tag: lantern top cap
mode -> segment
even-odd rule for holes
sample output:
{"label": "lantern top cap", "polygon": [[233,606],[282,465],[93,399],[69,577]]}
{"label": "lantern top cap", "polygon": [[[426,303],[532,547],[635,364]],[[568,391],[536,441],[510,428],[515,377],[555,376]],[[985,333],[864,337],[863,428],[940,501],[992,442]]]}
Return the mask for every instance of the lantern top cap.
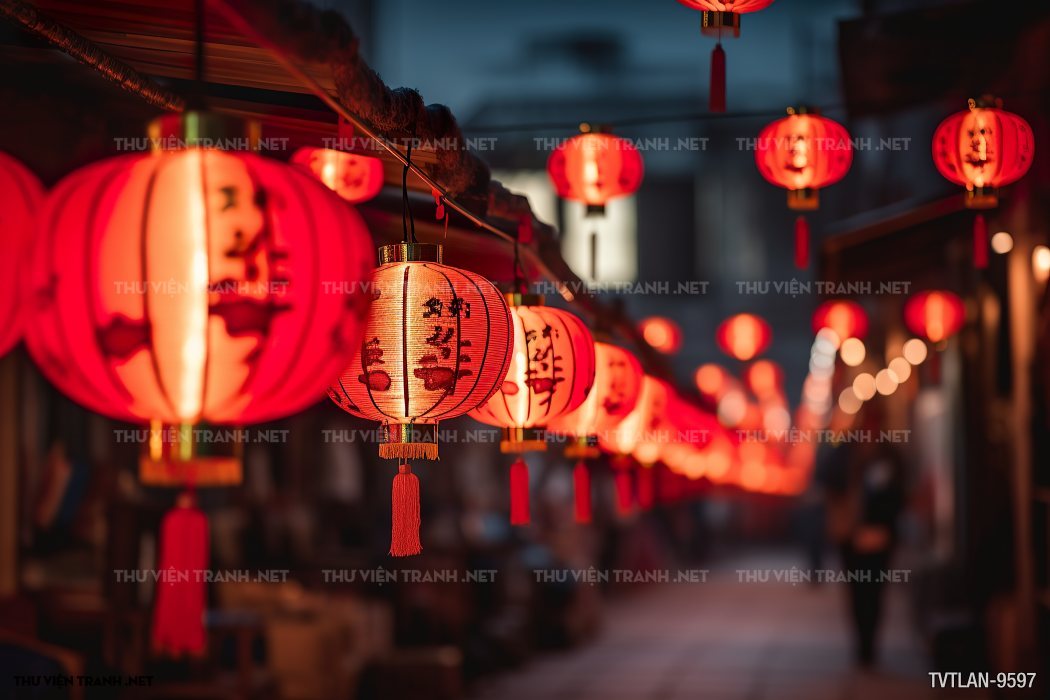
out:
{"label": "lantern top cap", "polygon": [[155,119],[149,123],[147,130],[153,152],[184,150],[188,148],[204,148],[234,151],[258,151],[261,137],[261,124],[255,120],[248,120],[229,115],[205,111],[188,110],[182,113],[169,113]]}
{"label": "lantern top cap", "polygon": [[994,108],[1001,109],[1003,105],[1003,100],[994,96],[989,94],[985,94],[978,98],[972,98],[968,99],[968,106],[969,110]]}
{"label": "lantern top cap", "polygon": [[585,134],[589,133],[604,134],[611,134],[612,132],[611,126],[607,124],[596,124],[588,122],[582,122],[579,126],[580,133]]}
{"label": "lantern top cap", "polygon": [[541,294],[526,293],[514,291],[504,293],[504,297],[510,307],[527,306],[545,306],[545,297]]}
{"label": "lantern top cap", "polygon": [[443,248],[440,244],[420,243],[396,243],[379,247],[378,252],[379,264],[384,265],[389,263],[406,262],[426,262],[443,263]]}
{"label": "lantern top cap", "polygon": [[814,115],[819,116],[820,112],[819,108],[809,105],[798,105],[796,106],[790,106],[786,108],[786,112],[789,116],[802,115]]}

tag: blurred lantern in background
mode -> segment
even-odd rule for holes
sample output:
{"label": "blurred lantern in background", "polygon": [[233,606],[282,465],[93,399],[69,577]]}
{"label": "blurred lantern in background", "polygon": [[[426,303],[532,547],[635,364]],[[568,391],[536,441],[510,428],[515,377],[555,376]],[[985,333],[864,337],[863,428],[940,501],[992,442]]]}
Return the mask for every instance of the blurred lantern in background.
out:
{"label": "blurred lantern in background", "polygon": [[380,247],[379,266],[372,275],[373,302],[357,354],[336,383],[329,388],[329,397],[348,413],[380,423],[379,457],[403,460],[393,486],[393,525],[391,555],[402,556],[419,553],[419,483],[406,461],[413,458],[438,459],[438,421],[457,417],[485,403],[505,380],[513,349],[511,315],[503,295],[488,279],[474,273],[442,264],[442,247],[435,244],[405,243]]}
{"label": "blurred lantern in background", "polygon": [[721,45],[722,36],[738,38],[740,34],[740,15],[761,10],[772,4],[774,0],[677,0],[682,4],[693,9],[702,10],[701,25],[703,34],[715,37],[718,41],[712,53],[709,92],[709,111],[716,113],[724,113],[726,109],[726,57]]}
{"label": "blurred lantern in background", "polygon": [[655,316],[644,319],[638,326],[644,340],[652,347],[661,353],[670,355],[678,352],[682,344],[682,332],[679,326],[673,320],[663,317]]}
{"label": "blurred lantern in background", "polygon": [[768,346],[772,339],[772,333],[767,321],[755,315],[743,313],[735,315],[722,322],[716,330],[716,341],[720,348],[728,355],[742,362],[746,362],[761,354]]}
{"label": "blurred lantern in background", "polygon": [[952,292],[941,290],[919,292],[908,299],[904,307],[904,319],[907,326],[912,332],[925,338],[934,344],[938,344],[954,336],[961,328],[965,319],[965,307],[962,300]]}
{"label": "blurred lantern in background", "polygon": [[[951,115],[938,126],[933,139],[933,159],[940,173],[951,182],[966,188],[965,203],[968,208],[977,209],[994,208],[998,203],[998,189],[1019,179],[1028,171],[1034,158],[1034,138],[1031,128],[1023,118],[1001,109],[1002,101],[987,96],[979,100],[969,100],[969,109]],[[975,268],[985,268],[988,262],[988,242],[987,225],[982,214],[976,214],[973,232],[973,251]]]}
{"label": "blurred lantern in background", "polygon": [[[513,338],[513,350],[507,375],[489,401],[468,413],[472,418],[487,424],[502,427],[503,433],[500,448],[503,453],[518,453],[547,449],[543,428],[550,420],[577,408],[588,395],[595,378],[595,355],[593,338],[584,323],[571,313],[543,305],[543,296],[512,293],[505,295],[510,307]],[[529,523],[529,481],[526,463],[520,457],[511,467],[511,522],[516,525]]]}
{"label": "blurred lantern in background", "polygon": [[581,133],[562,142],[550,155],[547,166],[549,176],[559,197],[584,203],[590,216],[604,214],[605,205],[612,199],[632,194],[641,186],[644,169],[642,157],[631,142],[600,129],[594,129],[588,124],[582,124]]}
{"label": "blurred lantern in background", "polygon": [[25,270],[30,248],[35,236],[38,211],[44,198],[44,189],[36,176],[16,160],[0,151],[0,240],[4,253],[0,258],[0,355],[4,354],[19,341],[22,333],[27,307]]}
{"label": "blurred lantern in background", "polygon": [[[655,439],[651,432],[660,430],[661,414],[666,410],[667,394],[666,385],[649,375],[644,375],[636,406],[610,431],[599,435],[599,445],[620,460],[629,459],[643,441]],[[640,463],[644,468],[638,472],[639,491],[638,495],[639,505],[645,508],[651,506],[654,489],[651,469],[654,460]],[[589,505],[578,502],[576,511],[578,522],[589,522]],[[618,490],[618,504],[622,507],[630,505],[626,500],[625,486],[621,484]],[[587,470],[584,462],[578,462],[575,473]],[[621,479],[626,478],[618,472],[617,477]]]}
{"label": "blurred lantern in background", "polygon": [[759,360],[748,366],[744,374],[748,387],[757,398],[764,401],[772,400],[783,396],[783,370],[779,365],[769,360]]}
{"label": "blurred lantern in background", "polygon": [[[851,137],[845,128],[832,120],[821,116],[810,108],[788,108],[788,116],[769,124],[761,131],[757,140],[755,156],[759,171],[766,180],[788,190],[787,199],[789,208],[798,211],[811,211],[819,208],[819,190],[841,180],[849,170],[852,160]],[[804,216],[799,214],[795,224],[794,259],[799,270],[807,267],[809,258],[809,228]]]}
{"label": "blurred lantern in background", "polygon": [[[604,216],[606,204],[613,199],[633,194],[641,185],[644,169],[642,156],[630,141],[617,137],[600,128],[596,129],[585,123],[580,125],[581,133],[563,141],[550,155],[547,165],[548,174],[559,198],[584,203],[588,216]],[[590,235],[589,252],[591,279],[598,280],[598,235],[595,229]]]}
{"label": "blurred lantern in background", "polygon": [[[566,456],[581,459],[599,457],[599,438],[608,435],[636,406],[641,390],[643,374],[639,361],[629,352],[616,346],[597,341],[594,345],[596,366],[593,386],[584,402],[573,411],[553,419],[548,425],[548,429],[554,433],[573,436],[574,440],[565,450]],[[590,481],[585,469],[576,468],[575,479],[577,511],[578,520],[581,514],[589,514]],[[580,503],[586,499],[586,505]]]}
{"label": "blurred lantern in background", "polygon": [[836,334],[840,343],[850,338],[862,340],[866,337],[868,326],[868,320],[866,312],[858,303],[848,300],[830,300],[821,304],[814,313],[812,324],[814,333],[818,332],[823,328],[828,328]]}
{"label": "blurred lantern in background", "polygon": [[302,167],[341,197],[353,205],[373,199],[381,190],[384,184],[384,175],[383,164],[380,159],[326,148],[303,147],[297,150],[290,159],[291,163]]}
{"label": "blurred lantern in background", "polygon": [[[145,484],[200,486],[238,483],[242,471],[238,458],[198,456],[193,426],[200,421],[241,424],[277,419],[312,405],[358,346],[368,300],[362,289],[372,262],[369,234],[359,216],[304,172],[252,153],[220,151],[201,146],[245,135],[250,146],[258,144],[258,126],[199,111],[161,117],[150,125],[151,142],[163,146],[151,154],[117,157],[82,168],[62,180],[47,199],[33,255],[34,323],[27,329],[27,347],[42,371],[58,388],[93,411],[125,421],[150,420],[150,439],[139,465]],[[177,579],[158,587],[153,630],[154,650],[172,655],[199,654],[204,648],[202,581]],[[200,569],[207,558],[207,523],[187,492],[161,524],[160,570]]]}

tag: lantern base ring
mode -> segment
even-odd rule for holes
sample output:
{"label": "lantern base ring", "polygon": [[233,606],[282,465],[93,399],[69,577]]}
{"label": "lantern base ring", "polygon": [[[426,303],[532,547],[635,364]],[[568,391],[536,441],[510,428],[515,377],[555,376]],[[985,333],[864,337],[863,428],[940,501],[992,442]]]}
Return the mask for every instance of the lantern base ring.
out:
{"label": "lantern base ring", "polygon": [[819,209],[819,190],[812,188],[801,188],[803,189],[787,190],[787,204],[789,209],[797,211],[811,211]]}
{"label": "lantern base ring", "polygon": [[397,423],[382,425],[380,433],[379,456],[384,459],[415,459],[438,460],[438,428],[436,423]]}
{"label": "lantern base ring", "polygon": [[597,436],[591,435],[576,438],[565,447],[564,454],[567,458],[576,459],[592,459],[600,456],[601,452],[598,446]]}
{"label": "lantern base ring", "polygon": [[505,454],[512,453],[520,453],[538,451],[546,451],[547,443],[545,439],[546,431],[541,428],[502,428],[502,438],[500,444],[500,451]]}
{"label": "lantern base ring", "polygon": [[606,205],[602,204],[587,204],[586,207],[585,216],[590,217],[601,217],[605,215],[606,211]]}
{"label": "lantern base ring", "polygon": [[728,37],[739,38],[740,34],[740,14],[726,11],[703,11],[701,18],[701,30],[703,35],[718,38]]}
{"label": "lantern base ring", "polygon": [[967,209],[987,209],[996,207],[998,204],[998,188],[992,187],[975,187],[966,190],[964,202]]}

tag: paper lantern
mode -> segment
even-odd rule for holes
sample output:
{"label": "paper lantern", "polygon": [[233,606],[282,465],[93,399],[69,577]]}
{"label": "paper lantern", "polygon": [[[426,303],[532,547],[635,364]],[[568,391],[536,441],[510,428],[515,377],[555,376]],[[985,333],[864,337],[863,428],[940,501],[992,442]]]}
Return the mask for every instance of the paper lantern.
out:
{"label": "paper lantern", "polygon": [[911,331],[936,344],[951,338],[961,329],[965,319],[965,307],[962,300],[952,292],[941,290],[932,290],[918,293],[910,297],[905,304],[904,311],[905,323]]}
{"label": "paper lantern", "polygon": [[[641,390],[643,374],[639,361],[627,350],[602,342],[596,342],[594,346],[596,367],[593,386],[584,402],[574,410],[551,421],[547,428],[554,433],[573,436],[574,440],[565,450],[565,455],[580,460],[600,456],[599,439],[614,429],[636,406]],[[590,481],[586,466],[581,461],[574,473],[577,522],[587,522],[590,518]]]}
{"label": "paper lantern", "polygon": [[356,204],[370,200],[380,192],[384,184],[384,175],[383,162],[377,158],[325,148],[304,147],[299,149],[292,155],[290,162],[303,168],[341,197],[351,203]]}
{"label": "paper lantern", "polygon": [[[368,300],[363,291],[372,260],[367,229],[358,215],[310,177],[287,165],[249,153],[187,147],[115,158],[85,167],[62,180],[47,198],[33,261],[34,321],[27,333],[27,346],[42,371],[57,387],[92,410],[122,420],[152,420],[170,424],[262,422],[294,413],[314,403],[357,348]],[[150,133],[159,144],[179,133],[205,135],[223,120],[193,112],[154,121]]]}
{"label": "paper lantern", "polygon": [[[547,449],[543,428],[551,419],[575,409],[584,401],[594,381],[595,369],[594,341],[584,323],[575,315],[559,309],[544,306],[542,296],[511,293],[505,296],[510,306],[513,338],[513,350],[507,374],[500,386],[488,401],[468,414],[476,420],[502,428],[501,452],[519,452]],[[511,524],[525,524],[529,522],[528,488],[529,484],[527,465],[520,457],[511,467]]]}
{"label": "paper lantern", "polygon": [[609,200],[634,193],[641,184],[644,168],[641,155],[631,142],[599,130],[591,130],[590,125],[583,125],[579,134],[562,142],[550,155],[547,166],[549,176],[559,197],[585,203],[588,215],[602,215]]}
{"label": "paper lantern", "polygon": [[[848,172],[852,159],[851,137],[846,129],[832,120],[821,116],[811,108],[788,108],[788,116],[769,124],[761,131],[757,140],[755,156],[758,170],[765,179],[773,184],[787,189],[789,209],[809,212],[819,207],[819,190],[841,180]],[[798,215],[795,224],[795,264],[801,269],[807,268],[809,256],[809,228],[804,216]]]}
{"label": "paper lantern", "polygon": [[[1034,158],[1034,135],[1028,123],[1021,117],[1001,109],[1001,101],[986,97],[979,100],[969,100],[969,108],[948,117],[936,129],[933,140],[933,159],[940,173],[951,182],[966,188],[965,203],[968,208],[983,209],[995,207],[998,202],[998,188],[1016,181],[1028,171]],[[975,266],[979,268],[987,267],[988,258],[987,225],[982,214],[975,216],[973,235],[973,250]]]}
{"label": "paper lantern", "polygon": [[761,10],[772,4],[774,0],[727,0],[723,2],[715,0],[677,0],[682,4],[690,8],[702,11],[701,20],[701,29],[703,34],[716,37],[718,41],[712,54],[710,78],[709,111],[716,113],[724,113],[726,106],[725,89],[726,58],[720,42],[723,37],[739,38],[740,32],[740,15]]}
{"label": "paper lantern", "polygon": [[816,310],[813,317],[812,326],[815,333],[825,328],[829,329],[835,333],[840,343],[845,340],[851,338],[863,339],[867,335],[868,325],[868,320],[866,312],[858,303],[848,300],[832,300],[822,303]]}
{"label": "paper lantern", "polygon": [[4,354],[19,341],[22,333],[27,307],[25,271],[28,254],[36,229],[36,218],[44,196],[44,190],[36,176],[17,160],[0,151],[0,240],[4,253],[0,258],[0,355]]}
{"label": "paper lantern", "polygon": [[781,399],[783,395],[783,370],[779,365],[769,360],[759,360],[749,365],[745,370],[744,377],[748,387],[757,398],[764,401],[775,399]]}
{"label": "paper lantern", "polygon": [[[372,263],[368,233],[361,219],[315,180],[287,165],[246,152],[223,152],[206,144],[241,140],[250,148],[258,143],[259,128],[214,115],[191,112],[159,118],[149,126],[155,152],[114,158],[85,167],[63,179],[46,199],[31,267],[34,321],[26,332],[27,347],[42,371],[59,389],[92,410],[122,420],[151,422],[150,440],[139,466],[143,480],[150,484],[203,486],[238,482],[241,464],[235,457],[211,459],[194,454],[193,423],[249,423],[277,418],[300,410],[315,402],[357,348],[368,300],[362,287]],[[160,588],[154,611],[153,643],[156,652],[174,655],[203,653],[204,638],[198,601],[204,600],[200,580],[189,577]],[[184,569],[207,559],[207,539],[200,525],[204,517],[186,494],[161,528],[160,561]],[[166,441],[163,424],[173,424],[176,440]]]}
{"label": "paper lantern", "polygon": [[419,485],[406,460],[413,458],[438,459],[438,421],[463,415],[488,401],[506,377],[513,349],[511,314],[501,292],[490,282],[478,274],[442,264],[442,246],[433,244],[405,243],[380,247],[379,266],[372,275],[373,300],[360,349],[340,379],[329,390],[329,397],[348,413],[380,423],[379,456],[403,460],[393,486],[393,522],[390,554],[404,556],[419,553]]}
{"label": "paper lantern", "polygon": [[639,325],[639,330],[643,338],[651,347],[664,354],[673,354],[682,348],[682,332],[679,326],[673,320],[663,317],[655,316],[644,319]]}
{"label": "paper lantern", "polygon": [[507,372],[513,349],[511,315],[503,295],[490,281],[475,273],[442,264],[442,246],[412,243],[382,246],[379,251],[380,266],[372,274],[373,303],[366,322],[362,344],[338,381],[329,388],[329,396],[343,409],[356,416],[381,423],[379,453],[382,458],[409,459],[413,458],[438,459],[437,422],[460,416],[485,403],[500,386]]}
{"label": "paper lantern", "polygon": [[721,349],[730,356],[740,361],[745,362],[761,354],[768,346],[773,338],[768,322],[757,316],[745,313],[735,315],[722,322],[716,330],[716,341]]}

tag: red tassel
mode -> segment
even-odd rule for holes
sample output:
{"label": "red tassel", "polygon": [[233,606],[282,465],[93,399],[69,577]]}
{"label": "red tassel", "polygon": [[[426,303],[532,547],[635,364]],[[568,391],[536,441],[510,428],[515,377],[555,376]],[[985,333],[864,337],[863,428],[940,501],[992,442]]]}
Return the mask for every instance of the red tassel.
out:
{"label": "red tassel", "polygon": [[977,214],[974,219],[973,234],[973,256],[975,269],[985,269],[988,265],[988,236],[986,220],[982,214]]}
{"label": "red tassel", "polygon": [[528,467],[525,461],[520,457],[510,466],[510,519],[512,525],[526,525],[530,523],[529,492],[529,480]]}
{"label": "red tassel", "polygon": [[629,470],[623,469],[615,471],[614,479],[617,499],[617,508],[619,515],[625,516],[631,513],[633,506],[633,488],[631,474]]}
{"label": "red tassel", "polygon": [[711,70],[709,94],[709,111],[713,113],[724,113],[726,109],[726,55],[719,42],[713,50],[711,58]]}
{"label": "red tassel", "polygon": [[795,264],[798,269],[807,269],[809,261],[809,251],[810,233],[808,223],[804,216],[798,216],[795,222],[794,237],[794,258]]}
{"label": "red tassel", "polygon": [[394,477],[392,485],[392,522],[390,555],[397,557],[417,555],[421,552],[421,546],[419,533],[421,520],[420,511],[420,488],[418,478],[411,470],[409,463],[401,463],[399,467],[399,473]]}
{"label": "red tassel", "polygon": [[581,524],[591,523],[592,519],[592,510],[590,477],[588,468],[585,461],[581,460],[576,463],[573,474],[574,483],[575,521]]}
{"label": "red tassel", "polygon": [[161,523],[159,549],[159,575],[154,607],[151,637],[152,650],[157,654],[178,657],[185,655],[201,656],[205,649],[204,613],[205,609],[205,574],[208,564],[208,525],[206,516],[197,508],[193,494],[188,491],[179,495],[176,506],[165,515]]}
{"label": "red tassel", "polygon": [[655,500],[655,477],[652,468],[643,468],[637,470],[637,499],[639,507],[645,511],[653,507]]}

